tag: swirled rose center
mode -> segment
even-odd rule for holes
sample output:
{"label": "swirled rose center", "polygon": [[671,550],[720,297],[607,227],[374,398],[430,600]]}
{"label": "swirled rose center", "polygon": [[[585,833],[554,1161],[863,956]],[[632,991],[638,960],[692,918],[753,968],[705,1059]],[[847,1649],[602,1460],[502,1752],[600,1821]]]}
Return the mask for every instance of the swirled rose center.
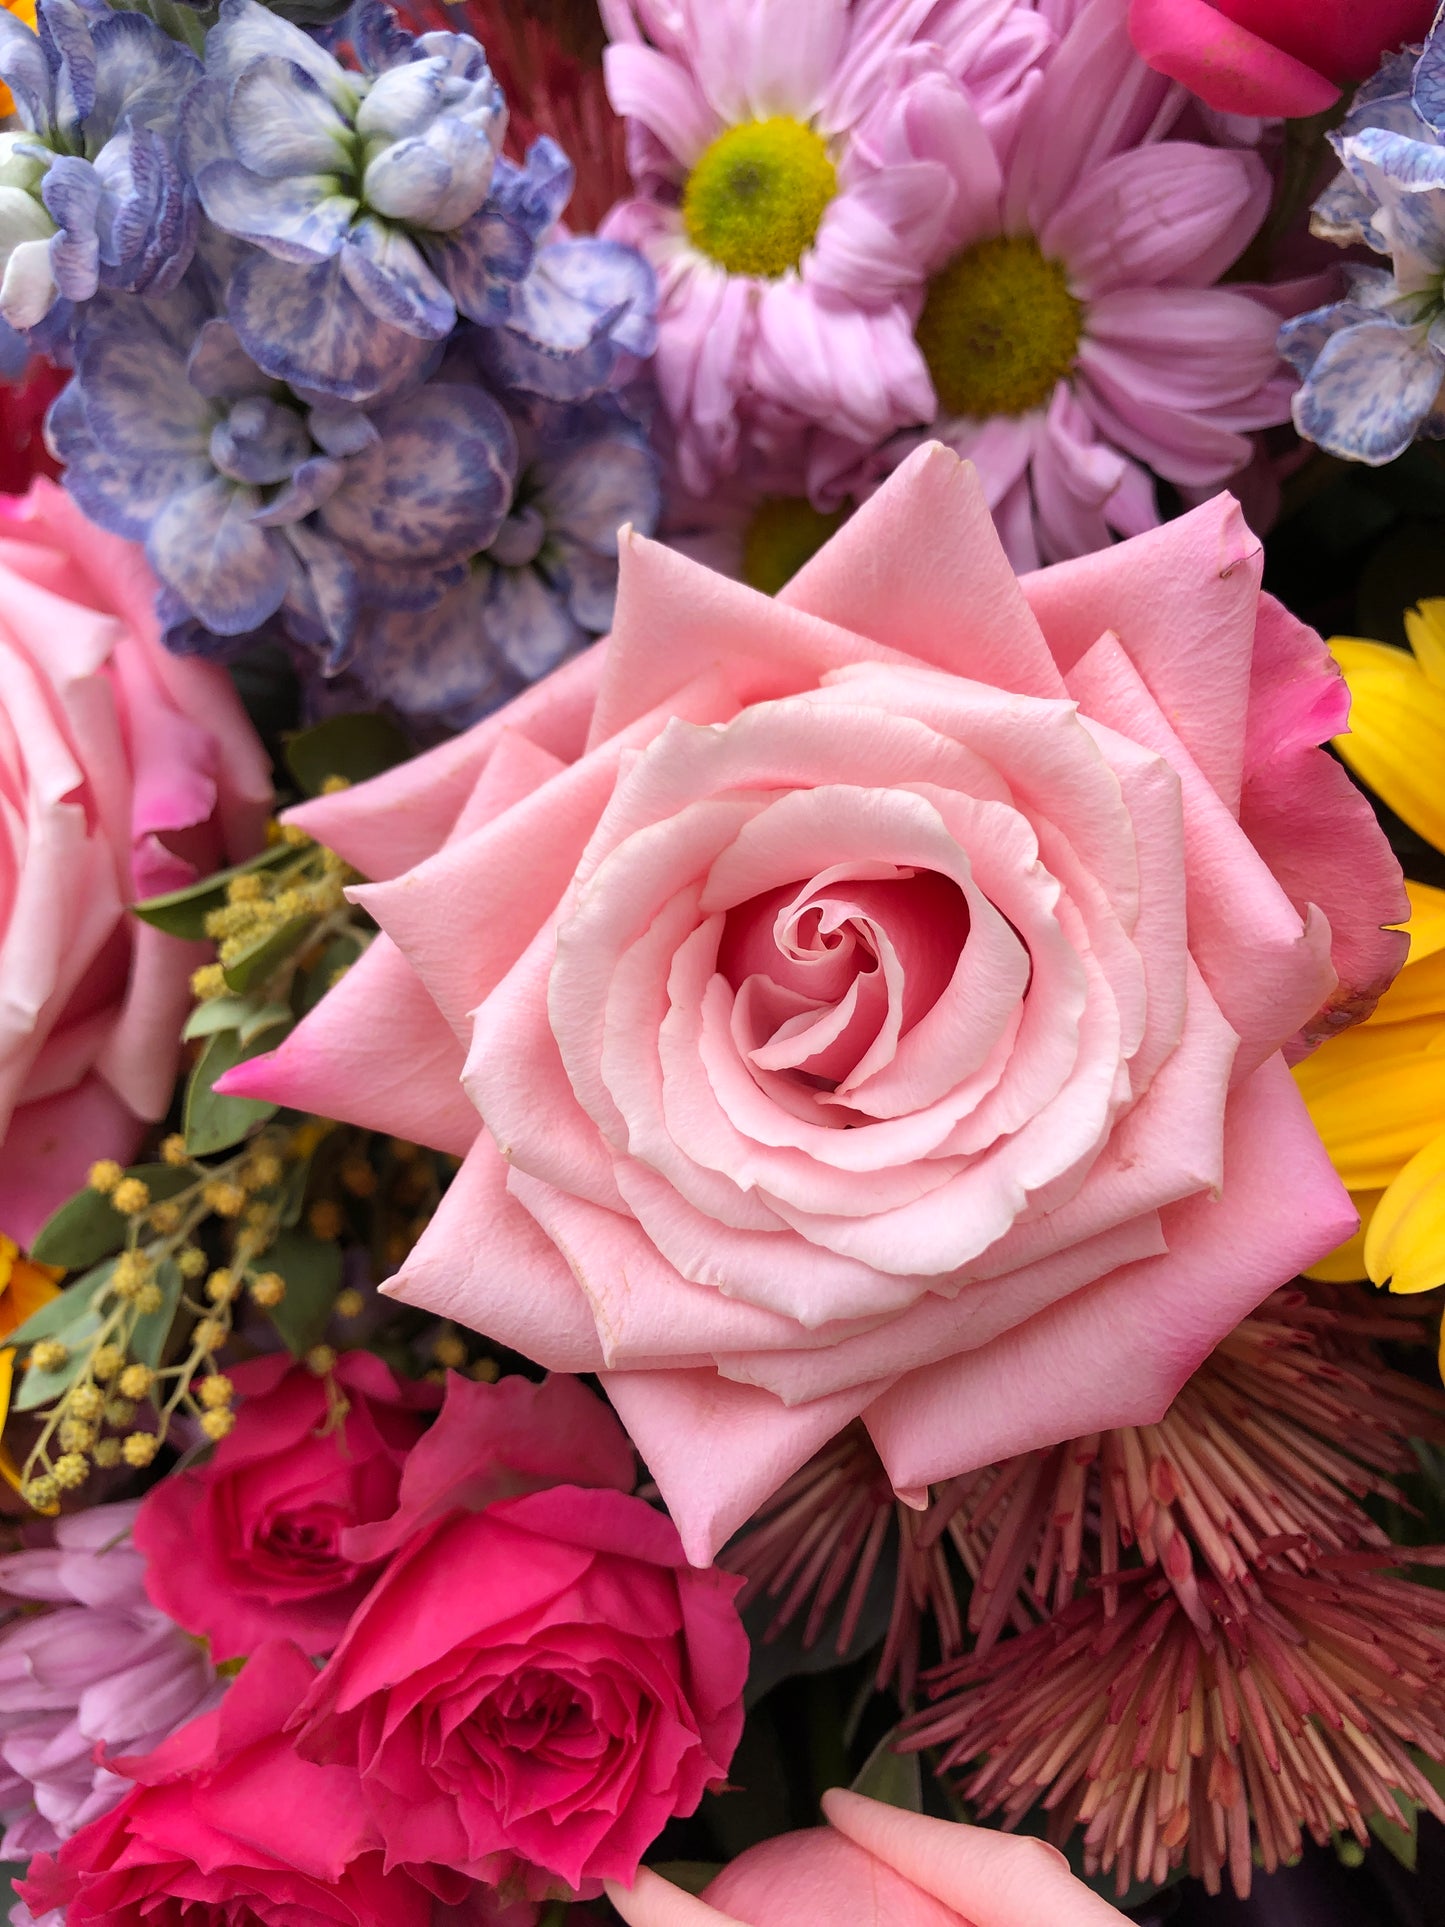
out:
{"label": "swirled rose center", "polygon": [[961,891],[946,878],[880,863],[867,875],[825,873],[797,887],[784,887],[745,902],[729,913],[719,950],[717,967],[735,993],[735,1027],[739,1044],[755,1073],[835,1102],[891,1058],[900,1039],[936,1003],[952,977],[969,930],[969,913]]}
{"label": "swirled rose center", "polygon": [[682,199],[683,225],[694,246],[730,273],[776,279],[795,267],[815,238],[825,210],[837,192],[837,175],[825,142],[813,129],[793,118],[780,116],[730,127],[707,147],[689,176]]}
{"label": "swirled rose center", "polygon": [[1068,376],[1076,362],[1083,323],[1084,307],[1071,291],[1063,265],[1045,256],[1032,235],[989,237],[957,255],[931,280],[915,334],[944,411],[969,418],[1015,417],[1046,403],[1058,382]]}

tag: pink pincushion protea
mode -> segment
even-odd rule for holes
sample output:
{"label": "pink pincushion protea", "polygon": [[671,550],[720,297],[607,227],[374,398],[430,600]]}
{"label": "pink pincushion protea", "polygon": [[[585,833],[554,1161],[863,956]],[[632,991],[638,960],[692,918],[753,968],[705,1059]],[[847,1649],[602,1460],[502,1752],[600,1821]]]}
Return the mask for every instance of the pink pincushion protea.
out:
{"label": "pink pincushion protea", "polygon": [[911,324],[909,347],[922,358],[931,398],[922,429],[907,431],[860,463],[852,427],[816,438],[808,479],[817,500],[863,491],[928,435],[975,461],[1011,562],[1020,570],[1089,553],[1159,523],[1155,475],[1193,499],[1225,483],[1255,455],[1251,432],[1287,420],[1295,379],[1276,352],[1280,320],[1307,300],[1217,284],[1258,230],[1272,193],[1269,172],[1255,153],[1160,137],[1178,120],[1184,97],[1138,59],[1116,0],[1087,0],[1047,58],[1006,142],[968,98],[952,105],[952,139],[936,151],[951,183],[923,287],[904,298]]}
{"label": "pink pincushion protea", "polygon": [[638,194],[612,212],[602,231],[639,247],[658,273],[661,302],[657,378],[677,435],[683,482],[699,494],[736,464],[746,434],[795,433],[813,423],[836,423],[864,444],[931,414],[931,396],[903,300],[920,285],[955,193],[948,154],[970,98],[986,124],[1003,132],[1016,108],[1021,83],[1051,36],[1034,8],[1003,0],[755,0],[724,7],[711,0],[604,0],[603,13],[614,42],[605,59],[612,105],[629,120],[629,155]]}

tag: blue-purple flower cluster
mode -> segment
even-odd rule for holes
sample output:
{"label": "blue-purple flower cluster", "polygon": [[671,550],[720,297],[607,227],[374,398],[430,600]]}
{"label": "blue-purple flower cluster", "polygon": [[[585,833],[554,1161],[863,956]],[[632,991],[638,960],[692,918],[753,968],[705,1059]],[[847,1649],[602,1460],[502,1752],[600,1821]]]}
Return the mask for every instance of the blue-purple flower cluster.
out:
{"label": "blue-purple flower cluster", "polygon": [[610,622],[619,523],[651,529],[659,512],[656,468],[637,414],[635,375],[654,344],[655,284],[641,256],[616,242],[560,234],[573,168],[554,141],[538,138],[519,165],[502,154],[508,109],[479,44],[465,33],[406,33],[379,0],[361,0],[340,27],[315,36],[251,0],[225,0],[198,56],[139,13],[112,13],[98,0],[39,0],[38,32],[0,11],[0,75],[14,92],[21,129],[0,137],[0,318],[75,366],[49,425],[70,489],[93,521],[143,544],[160,582],[163,629],[172,648],[221,655],[257,633],[279,633],[331,676],[343,671],[406,714],[466,723],[560,661]]}

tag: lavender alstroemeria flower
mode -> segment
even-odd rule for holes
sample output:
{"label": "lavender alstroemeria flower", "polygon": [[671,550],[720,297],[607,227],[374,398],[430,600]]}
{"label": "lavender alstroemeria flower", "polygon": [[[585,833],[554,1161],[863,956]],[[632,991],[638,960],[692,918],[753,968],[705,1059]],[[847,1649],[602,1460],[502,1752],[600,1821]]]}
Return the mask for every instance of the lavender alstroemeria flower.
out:
{"label": "lavender alstroemeria flower", "polygon": [[0,1557],[0,1594],[49,1608],[12,1621],[0,1634],[0,1856],[14,1860],[49,1850],[119,1802],[131,1784],[99,1763],[98,1753],[146,1752],[218,1698],[221,1690],[203,1647],[150,1604],[143,1583],[144,1563],[128,1539],[137,1504],[98,1506],[57,1522],[54,1546]]}
{"label": "lavender alstroemeria flower", "polygon": [[553,142],[539,140],[521,169],[498,157],[506,127],[506,106],[479,44],[467,35],[437,32],[412,37],[377,4],[359,8],[350,33],[362,70],[348,70],[314,39],[252,0],[223,0],[219,20],[206,39],[205,75],[186,103],[184,152],[206,214],[214,225],[258,250],[240,265],[230,292],[229,316],[249,354],[278,379],[348,400],[370,400],[390,387],[391,359],[383,345],[392,332],[428,343],[445,339],[462,315],[486,325],[506,320],[541,237],[554,225],[571,190],[571,169]]}
{"label": "lavender alstroemeria flower", "polygon": [[471,556],[464,576],[421,612],[378,608],[362,612],[351,675],[369,694],[414,717],[438,717],[457,727],[466,726],[556,666],[611,626],[616,589],[619,529],[629,523],[643,535],[654,532],[661,507],[657,460],[640,429],[610,400],[573,408],[538,402],[513,407],[522,460],[511,510],[491,541]]}
{"label": "lavender alstroemeria flower", "polygon": [[38,34],[12,13],[0,11],[0,77],[10,86],[21,126],[0,136],[0,316],[18,329],[38,327],[59,301],[86,302],[101,288],[146,292],[166,290],[183,274],[194,244],[197,208],[174,149],[179,104],[201,71],[194,55],[137,12],[98,13],[71,0],[40,0]]}
{"label": "lavender alstroemeria flower", "polygon": [[493,537],[510,505],[516,458],[515,436],[502,408],[476,384],[432,383],[368,411],[291,390],[256,367],[219,311],[226,277],[200,261],[178,290],[144,303],[101,295],[88,311],[75,348],[76,374],[51,410],[49,436],[67,467],[67,485],[92,521],[143,544],[164,589],[162,618],[179,627],[191,616],[220,637],[247,635],[278,613],[334,662],[343,659],[363,599],[415,604]]}
{"label": "lavender alstroemeria flower", "polygon": [[1395,459],[1418,437],[1445,437],[1445,412],[1439,405],[1445,365],[1445,146],[1436,119],[1445,122],[1445,37],[1437,28],[1418,63],[1408,54],[1387,61],[1377,78],[1362,89],[1340,130],[1329,136],[1345,168],[1314,206],[1314,231],[1345,245],[1361,243],[1392,261],[1390,269],[1352,266],[1346,298],[1291,320],[1281,332],[1280,351],[1305,378],[1292,406],[1298,432],[1333,454],[1378,467]]}

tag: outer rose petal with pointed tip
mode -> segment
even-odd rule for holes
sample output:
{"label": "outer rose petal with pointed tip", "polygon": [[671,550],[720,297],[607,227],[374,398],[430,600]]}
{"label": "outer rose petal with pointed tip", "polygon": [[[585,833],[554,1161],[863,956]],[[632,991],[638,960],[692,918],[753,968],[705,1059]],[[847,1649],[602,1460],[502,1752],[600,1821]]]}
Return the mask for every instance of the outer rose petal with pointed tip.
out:
{"label": "outer rose petal with pointed tip", "polygon": [[1230,114],[1298,117],[1323,112],[1339,98],[1340,82],[1364,80],[1376,69],[1383,54],[1426,35],[1435,11],[1435,0],[1226,0],[1132,0],[1129,28],[1137,50],[1149,65],[1190,87],[1212,107]]}
{"label": "outer rose petal with pointed tip", "polygon": [[[598,1372],[700,1562],[833,1432],[862,1415],[903,1494],[1011,1451],[1157,1412],[1245,1311],[1340,1240],[1351,1212],[1291,1087],[1280,1052],[1389,969],[1399,886],[1364,801],[1333,787],[1319,743],[1340,721],[1323,644],[1260,603],[1260,547],[1224,497],[1139,540],[1018,581],[1006,562],[974,473],[936,444],[919,450],[774,600],[638,538],[623,539],[615,629],[606,647],[435,756],[333,799],[329,833],[354,860],[413,864],[362,895],[467,1055],[462,1083],[486,1126],[391,1293],[476,1328],[554,1370]],[[345,1026],[309,1018],[276,1063],[246,1066],[248,1093],[284,1096],[296,1062]],[[370,1118],[379,1073],[338,1039],[331,1114]],[[1330,809],[1329,844],[1265,808],[1286,778]],[[376,998],[346,1005],[355,1029],[386,1037],[389,1014]]]}
{"label": "outer rose petal with pointed tip", "polygon": [[38,480],[25,498],[0,501],[0,760],[8,806],[20,829],[0,852],[0,1222],[27,1241],[99,1157],[132,1157],[145,1122],[161,1117],[171,1099],[190,973],[206,952],[135,922],[126,906],[254,853],[270,803],[269,765],[227,677],[212,665],[171,657],[160,643],[152,605],[155,586],[139,549],[93,528],[62,490]]}
{"label": "outer rose petal with pointed tip", "polygon": [[610,1883],[609,1896],[628,1927],[821,1927],[834,1920],[852,1927],[1045,1927],[1120,1927],[1124,1917],[1073,1877],[1062,1855],[1040,1840],[925,1818],[835,1788],[823,1797],[831,1827],[777,1836],[738,1855],[696,1899],[645,1869],[630,1890]]}

